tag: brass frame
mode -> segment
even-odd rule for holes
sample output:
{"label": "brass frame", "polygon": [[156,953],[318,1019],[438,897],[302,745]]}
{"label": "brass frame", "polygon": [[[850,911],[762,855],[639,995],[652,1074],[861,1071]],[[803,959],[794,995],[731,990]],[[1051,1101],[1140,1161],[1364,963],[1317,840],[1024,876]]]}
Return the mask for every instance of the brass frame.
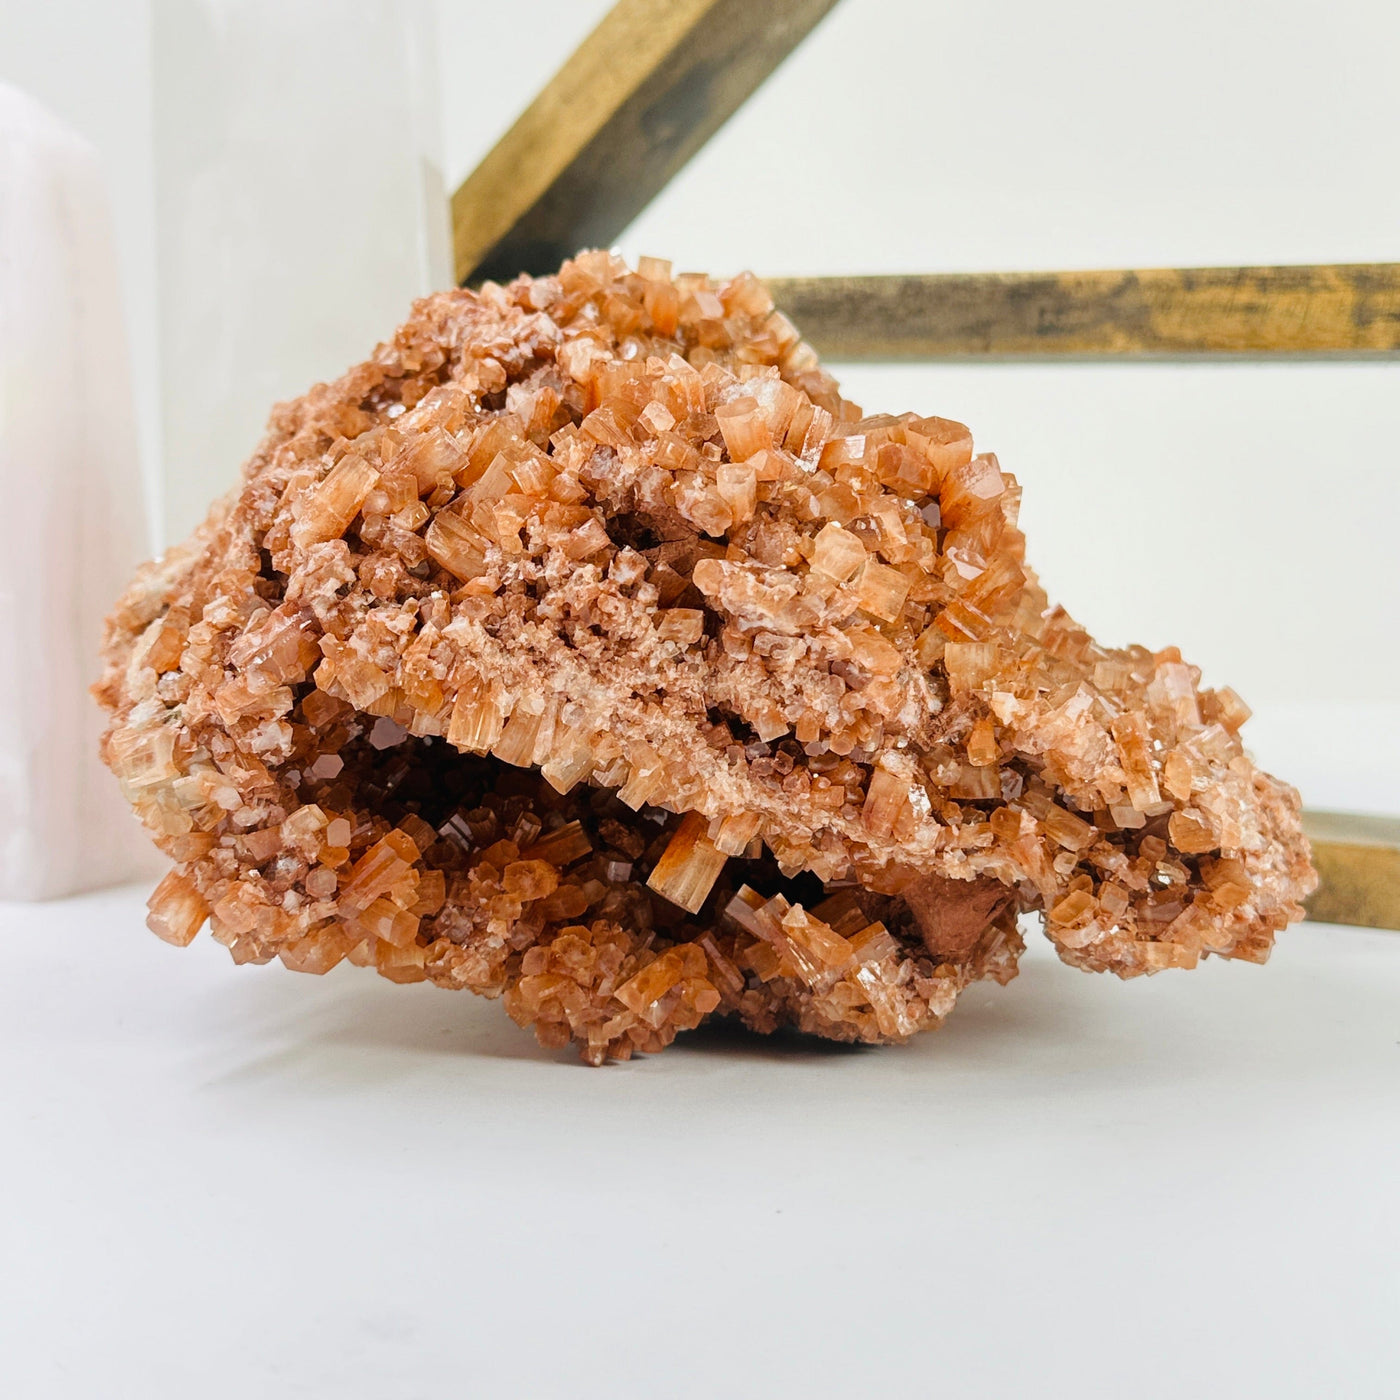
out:
{"label": "brass frame", "polygon": [[[830,0],[619,0],[451,199],[457,282],[551,271],[580,247],[609,245],[837,2]],[[1400,354],[1400,264],[769,279],[775,298],[818,350],[838,360],[1239,357],[1377,358]],[[1347,814],[1305,813],[1322,885],[1308,906],[1312,918],[1400,930],[1400,821]]]}

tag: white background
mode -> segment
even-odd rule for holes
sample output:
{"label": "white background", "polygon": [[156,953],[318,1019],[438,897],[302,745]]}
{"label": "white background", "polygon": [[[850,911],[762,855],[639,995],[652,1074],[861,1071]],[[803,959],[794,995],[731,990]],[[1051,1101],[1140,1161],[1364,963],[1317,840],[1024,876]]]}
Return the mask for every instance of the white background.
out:
{"label": "white background", "polygon": [[272,967],[235,969],[208,936],[177,952],[140,928],[141,891],[28,908],[0,905],[0,1096],[7,1140],[0,1162],[0,1371],[7,1400],[284,1400],[514,1400],[805,1400],[925,1396],[1044,1400],[1393,1400],[1400,1361],[1400,1203],[1394,1176],[1400,1145],[1400,962],[1393,934],[1305,925],[1285,937],[1267,968],[1225,963],[1125,984],[1060,967],[1038,934],[1016,982],[968,990],[943,1029],[902,1048],[854,1049],[701,1033],[652,1058],[594,1071],[539,1047],[492,1003],[422,985],[401,988],[346,965],[320,980]]}
{"label": "white background", "polygon": [[[140,897],[132,892],[0,915],[8,971],[0,982],[0,1390],[27,1396],[860,1395],[1393,1396],[1400,1366],[1395,1177],[1400,1030],[1395,936],[1307,927],[1289,934],[1269,969],[1227,966],[1123,986],[1033,958],[1012,988],[974,990],[943,1033],[905,1051],[849,1054],[705,1041],[638,1065],[589,1074],[535,1048],[494,1006],[342,971],[319,983],[271,968],[235,970],[207,939],[178,955],[140,931]],[[847,0],[623,237],[620,246],[722,273],[1056,268],[1400,259],[1394,80],[1400,10],[1380,3],[961,5]],[[1398,364],[848,367],[842,381],[870,411],[912,408],[962,418],[1023,482],[1031,553],[1051,590],[1107,641],[1172,642],[1255,705],[1251,743],[1314,804],[1400,811]],[[123,262],[147,468],[160,466],[150,10],[141,0],[0,0],[0,78],[27,88],[97,144],[109,175]],[[470,168],[606,7],[597,0],[484,5],[439,0],[443,137],[450,185]],[[329,375],[370,350],[365,342],[308,373]]]}

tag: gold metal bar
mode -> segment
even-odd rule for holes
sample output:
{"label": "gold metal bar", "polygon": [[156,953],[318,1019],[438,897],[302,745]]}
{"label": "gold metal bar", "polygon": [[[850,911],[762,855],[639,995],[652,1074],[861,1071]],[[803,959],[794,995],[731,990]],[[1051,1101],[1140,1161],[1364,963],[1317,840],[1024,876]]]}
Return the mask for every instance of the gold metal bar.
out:
{"label": "gold metal bar", "polygon": [[1313,848],[1314,862],[1320,875],[1320,887],[1307,904],[1309,918],[1319,921],[1400,930],[1400,818],[1375,817],[1354,814],[1305,811],[1303,824]]}
{"label": "gold metal bar", "polygon": [[898,360],[1220,356],[1375,357],[1400,353],[1400,263],[1307,266],[874,276],[768,279],[774,298],[818,352],[833,360]]}
{"label": "gold metal bar", "polygon": [[837,0],[620,0],[452,197],[455,267],[458,282],[552,271],[583,246],[608,246],[834,5]]}

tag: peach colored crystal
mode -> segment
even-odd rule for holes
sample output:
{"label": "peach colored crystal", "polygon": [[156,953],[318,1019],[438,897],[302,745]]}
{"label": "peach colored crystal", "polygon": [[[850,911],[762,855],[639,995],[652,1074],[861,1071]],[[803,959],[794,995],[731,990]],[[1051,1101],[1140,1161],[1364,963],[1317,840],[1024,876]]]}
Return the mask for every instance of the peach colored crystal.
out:
{"label": "peach colored crystal", "polygon": [[1129,976],[1221,956],[1261,961],[1314,882],[1294,791],[1253,767],[1237,734],[1249,711],[1232,692],[1207,690],[1176,650],[1104,649],[1043,593],[1024,562],[1016,482],[956,422],[910,414],[861,416],[750,275],[722,284],[588,252],[551,277],[430,296],[368,362],[277,411],[240,484],[187,543],[140,573],[110,619],[101,700],[111,717],[103,754],[156,843],[178,864],[152,895],[150,926],[171,943],[187,944],[205,920],[236,959],[322,973],[342,961],[496,997],[548,1046],[575,1042],[591,1063],[659,1049],[709,1015],[730,1015],[763,1032],[785,1024],[842,1040],[893,1041],[938,1024],[969,982],[1015,975],[1021,914],[1036,911],[1065,962]]}

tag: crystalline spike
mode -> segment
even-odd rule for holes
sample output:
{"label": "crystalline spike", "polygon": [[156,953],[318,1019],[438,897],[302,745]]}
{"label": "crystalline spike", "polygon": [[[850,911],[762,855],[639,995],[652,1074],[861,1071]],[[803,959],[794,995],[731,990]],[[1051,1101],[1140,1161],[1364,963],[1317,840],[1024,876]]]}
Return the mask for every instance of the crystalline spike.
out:
{"label": "crystalline spike", "polygon": [[650,888],[687,912],[697,913],[729,858],[706,837],[704,819],[694,812],[683,819],[646,882]]}
{"label": "crystalline spike", "polygon": [[483,684],[478,681],[462,685],[454,703],[447,732],[448,742],[458,748],[477,753],[489,753],[500,739],[504,721],[501,707]]}
{"label": "crystalline spike", "polygon": [[433,518],[424,537],[427,552],[435,562],[459,580],[470,582],[485,570],[488,542],[459,516],[449,512],[442,512]]}
{"label": "crystalline spike", "polygon": [[761,823],[761,816],[757,813],[744,813],[728,816],[721,821],[713,838],[716,848],[728,856],[742,855],[758,833]]}
{"label": "crystalline spike", "polygon": [[420,854],[410,838],[403,832],[391,831],[368,850],[354,865],[341,885],[341,903],[343,908],[356,911],[364,909],[378,897],[392,889],[412,867]]}
{"label": "crystalline spike", "polygon": [[867,792],[861,815],[862,824],[873,833],[887,835],[893,831],[895,823],[908,798],[909,784],[882,767],[871,774]]}
{"label": "crystalline spike", "polygon": [[858,537],[835,523],[827,523],[815,537],[812,559],[812,569],[841,583],[850,578],[865,561],[866,552]]}
{"label": "crystalline spike", "polygon": [[492,753],[503,761],[518,767],[527,767],[532,762],[543,719],[543,710],[530,712],[517,708],[512,714],[503,731],[491,749]]}
{"label": "crystalline spike", "polygon": [[994,644],[986,642],[949,642],[944,649],[943,659],[950,684],[955,692],[979,689],[997,673],[997,650]]}
{"label": "crystalline spike", "polygon": [[538,859],[547,861],[561,868],[569,865],[591,852],[593,846],[581,823],[576,820],[559,827],[521,853],[527,859]]}
{"label": "crystalline spike", "polygon": [[911,580],[897,570],[873,561],[867,561],[857,582],[856,593],[857,601],[863,610],[886,621],[895,621],[902,612],[911,587]]}
{"label": "crystalline spike", "polygon": [[178,871],[171,871],[160,882],[148,900],[147,926],[166,942],[183,947],[191,942],[208,917],[209,908],[193,880]]}
{"label": "crystalline spike", "polygon": [[291,531],[293,540],[302,547],[343,536],[371,491],[379,481],[379,472],[359,455],[348,455],[335,465],[320,484],[311,491],[301,505],[300,513]]}
{"label": "crystalline spike", "polygon": [[674,949],[665,953],[650,963],[614,993],[617,999],[636,1013],[640,1013],[657,1001],[679,983],[685,975],[683,961]]}

